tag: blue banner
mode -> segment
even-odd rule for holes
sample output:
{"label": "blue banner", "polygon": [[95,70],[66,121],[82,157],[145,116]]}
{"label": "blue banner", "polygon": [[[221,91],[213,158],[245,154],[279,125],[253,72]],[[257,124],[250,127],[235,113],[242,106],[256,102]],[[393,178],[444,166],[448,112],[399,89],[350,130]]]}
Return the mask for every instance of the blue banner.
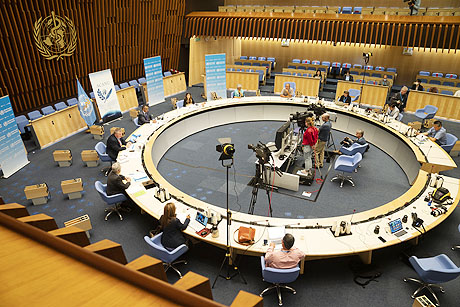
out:
{"label": "blue banner", "polygon": [[144,59],[144,65],[147,87],[148,105],[152,105],[160,103],[165,101],[164,96],[163,76],[161,62],[161,56],[157,56],[153,57]]}
{"label": "blue banner", "polygon": [[89,97],[87,95],[78,79],[77,78],[78,98],[78,106],[81,116],[88,126],[92,126],[95,122],[97,118],[95,112],[93,105],[93,103]]}
{"label": "blue banner", "polygon": [[218,97],[227,98],[226,77],[226,54],[210,54],[205,56],[206,80],[206,90],[208,102],[212,100],[211,95],[212,91],[216,93]]}
{"label": "blue banner", "polygon": [[10,101],[9,96],[5,96],[0,99],[0,153],[0,166],[3,172],[3,175],[6,179],[29,163],[26,151],[20,135],[20,132],[16,123],[15,116]]}

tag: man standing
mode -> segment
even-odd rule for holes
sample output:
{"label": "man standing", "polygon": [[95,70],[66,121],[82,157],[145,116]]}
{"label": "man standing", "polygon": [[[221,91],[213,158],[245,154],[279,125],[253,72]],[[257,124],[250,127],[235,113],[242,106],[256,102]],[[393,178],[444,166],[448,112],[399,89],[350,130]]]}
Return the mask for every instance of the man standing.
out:
{"label": "man standing", "polygon": [[144,123],[149,123],[152,118],[153,118],[152,115],[149,114],[149,107],[146,103],[144,106],[143,104],[142,110],[139,112],[138,117],[138,124],[141,125],[146,124]]}
{"label": "man standing", "polygon": [[274,251],[275,245],[274,243],[271,243],[269,247],[265,256],[266,266],[279,269],[287,269],[296,267],[301,260],[306,256],[302,251],[295,247],[293,247],[295,239],[292,235],[288,233],[283,237],[282,242],[282,249],[280,250]]}
{"label": "man standing", "polygon": [[290,98],[294,97],[294,92],[292,88],[290,87],[290,83],[286,82],[285,87],[282,91],[280,97],[286,98]]}
{"label": "man standing", "polygon": [[437,119],[434,123],[433,127],[432,127],[427,131],[429,132],[423,133],[423,134],[427,136],[431,141],[435,142],[439,145],[446,145],[447,143],[446,129],[442,126],[442,122],[438,120]]}
{"label": "man standing", "polygon": [[418,15],[418,10],[420,9],[421,1],[422,0],[409,0],[409,3],[408,3],[410,10],[411,10],[410,15]]}
{"label": "man standing", "polygon": [[117,160],[118,154],[119,152],[126,149],[126,146],[128,146],[132,143],[128,142],[128,143],[124,140],[122,136],[122,132],[121,128],[116,128],[113,134],[109,136],[107,140],[106,149],[106,151],[110,158],[115,161]]}
{"label": "man standing", "polygon": [[[395,103],[398,108],[400,112],[404,112],[404,110],[405,110],[408,97],[408,88],[405,86],[403,86],[399,92],[395,94],[391,97],[390,102]],[[388,103],[389,102],[385,103],[388,104]]]}
{"label": "man standing", "polygon": [[317,167],[323,168],[324,156],[325,148],[330,135],[331,127],[330,116],[326,113],[321,116],[323,123],[319,128],[318,140],[317,144],[315,148],[316,161]]}

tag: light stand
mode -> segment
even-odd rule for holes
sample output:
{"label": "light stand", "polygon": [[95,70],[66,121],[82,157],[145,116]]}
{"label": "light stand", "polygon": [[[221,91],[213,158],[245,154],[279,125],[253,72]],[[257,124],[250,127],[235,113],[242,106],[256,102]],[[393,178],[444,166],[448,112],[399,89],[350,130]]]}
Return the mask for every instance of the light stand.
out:
{"label": "light stand", "polygon": [[364,66],[363,81],[361,84],[360,93],[358,104],[359,109],[361,106],[361,99],[363,95],[363,87],[365,83],[366,71],[369,61],[371,55],[372,57],[372,53],[363,53],[363,57],[365,64]]}
{"label": "light stand", "polygon": [[[219,277],[229,280],[238,275],[239,275],[245,284],[247,284],[245,279],[236,265],[231,253],[230,238],[231,212],[229,209],[229,170],[233,164],[234,160],[233,159],[234,147],[232,151],[227,154],[226,147],[229,145],[234,146],[231,144],[224,144],[220,147],[223,153],[220,159],[222,163],[222,166],[226,168],[226,202],[227,224],[226,252],[226,253],[221,265],[217,276],[216,276],[212,286],[213,289]],[[224,268],[224,266],[226,266],[226,275],[221,274]],[[226,164],[223,162],[230,159],[231,163]],[[231,266],[235,272],[231,275]],[[219,148],[219,144],[216,151],[220,151]]]}

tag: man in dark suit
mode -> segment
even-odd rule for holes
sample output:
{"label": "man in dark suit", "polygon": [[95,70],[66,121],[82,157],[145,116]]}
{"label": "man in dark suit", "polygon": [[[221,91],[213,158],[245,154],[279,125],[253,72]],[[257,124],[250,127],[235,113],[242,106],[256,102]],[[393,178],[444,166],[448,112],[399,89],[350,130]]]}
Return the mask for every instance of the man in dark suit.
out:
{"label": "man in dark suit", "polygon": [[138,124],[141,125],[148,123],[153,119],[153,116],[149,114],[149,107],[146,103],[144,106],[143,104],[142,110],[139,112],[138,117]]}
{"label": "man in dark suit", "polygon": [[343,95],[340,97],[338,101],[349,105],[351,102],[351,96],[350,98],[349,93],[348,91],[344,91]]}
{"label": "man in dark suit", "polygon": [[[125,190],[130,186],[131,180],[129,177],[126,177],[120,174],[121,170],[121,165],[117,162],[112,165],[112,170],[109,175],[107,179],[107,185],[106,192],[108,196],[118,194],[122,194],[120,193],[126,194]],[[124,182],[122,181],[126,181],[126,183]]]}
{"label": "man in dark suit", "polygon": [[128,146],[132,143],[128,142],[128,143],[124,140],[122,136],[122,132],[121,128],[117,128],[112,135],[111,134],[107,140],[106,149],[106,151],[110,158],[115,161],[117,160],[118,154],[119,152],[126,149],[126,146]]}

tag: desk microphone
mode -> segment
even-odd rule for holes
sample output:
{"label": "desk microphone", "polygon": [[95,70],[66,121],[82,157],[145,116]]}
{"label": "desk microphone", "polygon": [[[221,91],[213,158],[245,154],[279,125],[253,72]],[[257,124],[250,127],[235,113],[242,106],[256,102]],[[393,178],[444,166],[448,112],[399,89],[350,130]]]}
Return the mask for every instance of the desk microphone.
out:
{"label": "desk microphone", "polygon": [[426,157],[428,158],[429,153],[432,147],[432,146],[431,144],[427,152]]}
{"label": "desk microphone", "polygon": [[354,215],[354,214],[356,211],[356,209],[354,209],[352,215],[350,219],[350,225],[352,223],[352,219]]}

